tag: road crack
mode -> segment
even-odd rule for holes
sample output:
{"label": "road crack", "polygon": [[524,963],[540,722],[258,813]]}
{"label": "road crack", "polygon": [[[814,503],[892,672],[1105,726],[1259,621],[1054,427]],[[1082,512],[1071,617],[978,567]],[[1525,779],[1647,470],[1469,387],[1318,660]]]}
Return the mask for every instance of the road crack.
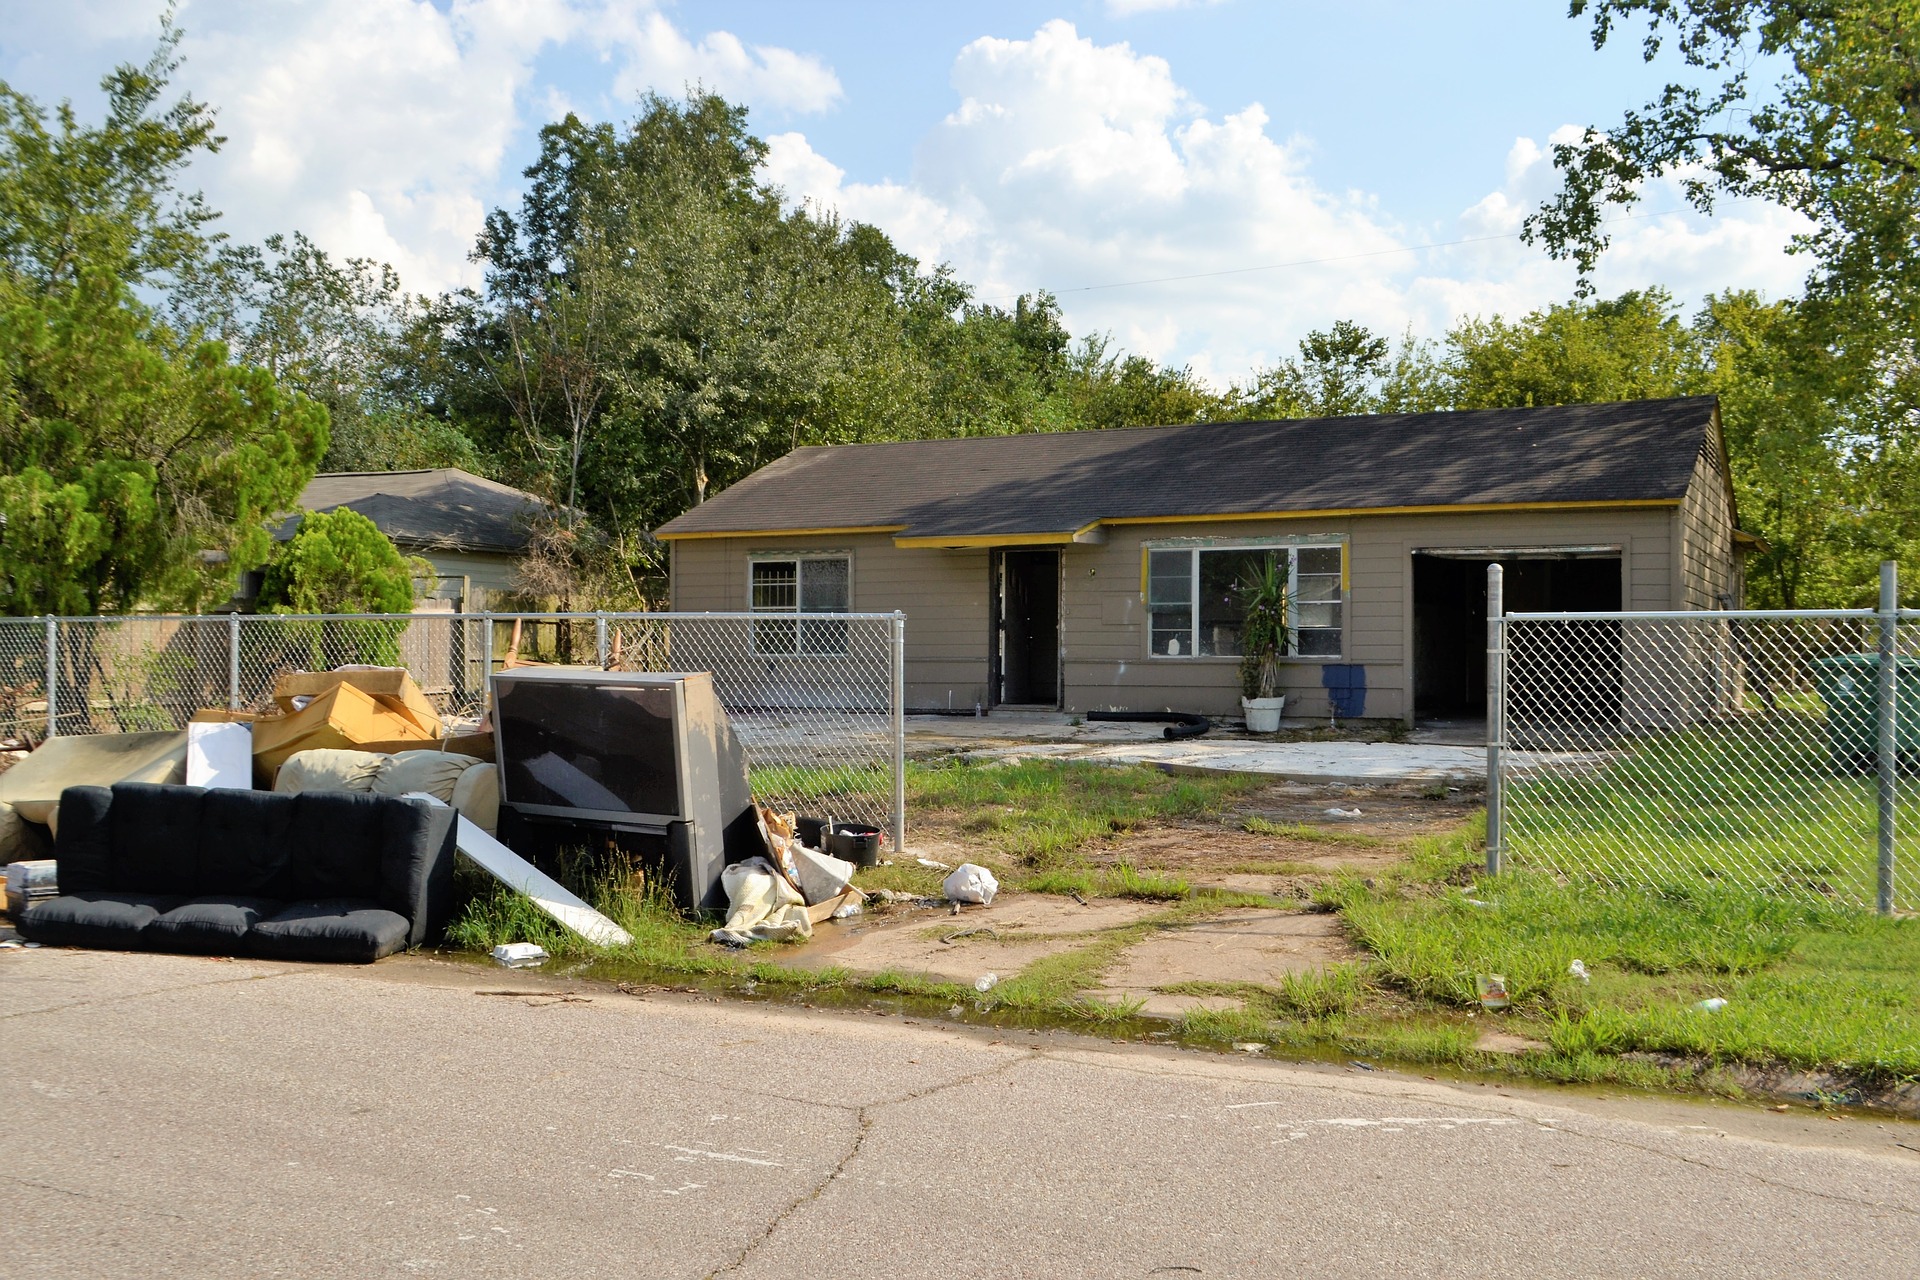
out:
{"label": "road crack", "polygon": [[989,1079],[1041,1056],[1034,1050],[1015,1050],[1016,1056],[988,1067],[888,1099],[852,1107],[857,1127],[851,1143],[839,1161],[809,1190],[794,1199],[770,1220],[761,1232],[746,1244],[732,1260],[707,1273],[705,1280],[711,1280],[736,1272],[790,1219],[820,1198],[837,1181],[841,1179],[858,1156],[875,1125],[879,1112],[929,1097],[947,1090]]}

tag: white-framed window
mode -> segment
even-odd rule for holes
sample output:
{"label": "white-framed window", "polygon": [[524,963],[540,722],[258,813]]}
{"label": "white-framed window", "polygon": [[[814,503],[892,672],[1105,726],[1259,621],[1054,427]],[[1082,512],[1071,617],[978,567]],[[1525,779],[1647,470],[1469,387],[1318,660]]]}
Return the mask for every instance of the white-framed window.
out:
{"label": "white-framed window", "polygon": [[[755,555],[749,559],[749,610],[755,614],[788,615],[850,612],[851,558],[846,552]],[[847,624],[822,618],[772,617],[753,623],[753,645],[755,653],[770,656],[840,656],[847,651]]]}
{"label": "white-framed window", "polygon": [[1158,657],[1239,656],[1244,585],[1271,560],[1283,565],[1288,577],[1293,642],[1288,652],[1295,657],[1340,657],[1343,648],[1342,545],[1332,544],[1187,546],[1148,549],[1147,590],[1151,653]]}

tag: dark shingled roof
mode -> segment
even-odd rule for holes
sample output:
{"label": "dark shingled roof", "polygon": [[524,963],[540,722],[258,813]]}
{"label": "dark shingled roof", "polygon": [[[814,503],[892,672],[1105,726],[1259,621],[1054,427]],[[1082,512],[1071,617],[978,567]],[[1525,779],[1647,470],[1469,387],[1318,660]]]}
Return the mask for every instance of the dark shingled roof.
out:
{"label": "dark shingled roof", "polygon": [[808,528],[898,527],[902,539],[1071,534],[1104,519],[1472,505],[1664,501],[1681,499],[1714,418],[1716,398],[1697,397],[1589,405],[1210,424],[800,448],[659,528],[661,537]]}
{"label": "dark shingled roof", "polygon": [[[518,554],[526,549],[532,524],[546,508],[535,495],[452,468],[424,470],[356,473],[325,473],[315,476],[300,496],[299,507],[314,511],[330,511],[345,505],[366,516],[397,544],[410,549],[488,552]],[[283,541],[291,537],[300,520],[296,514],[287,518],[275,535]]]}

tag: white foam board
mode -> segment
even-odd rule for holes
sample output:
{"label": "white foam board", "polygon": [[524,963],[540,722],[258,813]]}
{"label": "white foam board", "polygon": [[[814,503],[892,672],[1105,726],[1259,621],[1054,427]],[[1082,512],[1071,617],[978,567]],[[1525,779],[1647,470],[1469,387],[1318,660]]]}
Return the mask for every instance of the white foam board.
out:
{"label": "white foam board", "polygon": [[190,723],[187,727],[187,753],[185,783],[192,786],[249,789],[253,787],[251,725],[246,723]]}

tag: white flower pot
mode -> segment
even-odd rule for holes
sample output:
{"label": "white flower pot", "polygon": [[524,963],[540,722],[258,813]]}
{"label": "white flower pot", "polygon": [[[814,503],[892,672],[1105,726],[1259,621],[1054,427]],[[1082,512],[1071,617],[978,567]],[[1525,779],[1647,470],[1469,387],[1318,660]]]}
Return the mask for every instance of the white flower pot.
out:
{"label": "white flower pot", "polygon": [[1241,698],[1248,731],[1256,733],[1270,733],[1278,731],[1285,702],[1285,695],[1267,698]]}

